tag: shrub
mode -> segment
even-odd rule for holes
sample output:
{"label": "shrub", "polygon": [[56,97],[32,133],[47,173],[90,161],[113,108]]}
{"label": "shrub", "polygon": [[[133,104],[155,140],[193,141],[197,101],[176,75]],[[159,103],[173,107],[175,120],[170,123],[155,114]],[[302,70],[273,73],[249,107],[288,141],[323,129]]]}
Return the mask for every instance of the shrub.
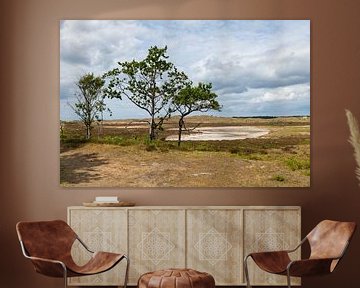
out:
{"label": "shrub", "polygon": [[119,136],[105,136],[104,138],[99,141],[105,144],[120,145],[124,145],[125,143],[125,139],[123,137]]}
{"label": "shrub", "polygon": [[147,143],[145,150],[149,152],[154,151],[158,150],[157,149],[155,144],[153,143],[149,143],[148,145]]}
{"label": "shrub", "polygon": [[281,182],[284,182],[285,180],[284,176],[280,175],[276,175],[272,177],[272,181],[273,180]]}
{"label": "shrub", "polygon": [[232,154],[238,154],[240,151],[240,149],[236,147],[232,148],[230,150],[231,155]]}
{"label": "shrub", "polygon": [[286,161],[285,162],[289,168],[293,171],[305,169],[310,169],[310,160],[308,159],[302,159],[294,157],[293,157],[286,159]]}

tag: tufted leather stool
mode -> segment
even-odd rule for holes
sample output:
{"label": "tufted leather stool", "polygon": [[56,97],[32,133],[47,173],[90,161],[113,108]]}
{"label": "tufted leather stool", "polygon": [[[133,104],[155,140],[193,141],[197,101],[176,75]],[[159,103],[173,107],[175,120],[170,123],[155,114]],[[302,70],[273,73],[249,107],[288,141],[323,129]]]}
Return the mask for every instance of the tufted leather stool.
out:
{"label": "tufted leather stool", "polygon": [[189,269],[165,269],[167,270],[162,270],[151,272],[146,273],[141,276],[138,281],[138,288],[215,288],[215,281],[212,275],[204,272],[200,272],[195,270]]}

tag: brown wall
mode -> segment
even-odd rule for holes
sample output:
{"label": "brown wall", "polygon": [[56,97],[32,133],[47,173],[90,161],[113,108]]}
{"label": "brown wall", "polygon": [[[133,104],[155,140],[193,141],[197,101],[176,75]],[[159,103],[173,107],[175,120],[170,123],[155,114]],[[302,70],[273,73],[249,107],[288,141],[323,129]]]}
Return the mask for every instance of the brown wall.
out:
{"label": "brown wall", "polygon": [[[65,219],[67,206],[80,204],[91,199],[96,195],[115,194],[126,200],[134,201],[140,205],[302,205],[303,234],[323,218],[360,221],[360,189],[354,175],[355,164],[351,147],[347,141],[348,131],[345,119],[344,108],[350,108],[360,119],[360,1],[352,0],[283,0],[217,0],[142,0],[58,0],[7,0],[0,3],[1,60],[0,125],[1,132],[0,183],[1,214],[0,219],[1,254],[0,287],[62,287],[62,282],[36,275],[29,264],[21,256],[15,232],[15,223],[20,220],[31,220],[61,218]],[[311,19],[311,70],[312,164],[311,188],[229,189],[63,189],[59,187],[59,25],[59,19],[200,19]],[[357,260],[360,256],[360,239],[358,230],[348,253],[336,273],[328,277],[303,280],[303,287],[358,287],[358,265]]]}

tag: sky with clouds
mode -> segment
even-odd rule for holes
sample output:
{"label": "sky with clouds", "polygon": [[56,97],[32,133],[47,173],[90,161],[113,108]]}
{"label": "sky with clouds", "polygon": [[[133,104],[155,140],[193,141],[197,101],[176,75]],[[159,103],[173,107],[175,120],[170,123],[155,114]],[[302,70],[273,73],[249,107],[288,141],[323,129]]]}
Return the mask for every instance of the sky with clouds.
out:
{"label": "sky with clouds", "polygon": [[[141,60],[146,57],[149,47],[154,46],[163,47],[167,44],[169,60],[180,70],[184,71],[194,83],[201,82],[211,82],[222,108],[222,112],[211,112],[210,114],[218,116],[267,116],[310,115],[310,20],[305,20],[144,20],[62,20],[60,26],[60,120],[73,120],[78,118],[69,104],[75,104],[76,81],[86,73],[92,72],[99,76],[111,69],[118,67],[117,62],[135,60]],[[113,119],[144,118],[149,116],[124,97],[121,101],[117,99],[106,100],[108,107],[113,111],[113,116],[104,115],[104,119]]]}

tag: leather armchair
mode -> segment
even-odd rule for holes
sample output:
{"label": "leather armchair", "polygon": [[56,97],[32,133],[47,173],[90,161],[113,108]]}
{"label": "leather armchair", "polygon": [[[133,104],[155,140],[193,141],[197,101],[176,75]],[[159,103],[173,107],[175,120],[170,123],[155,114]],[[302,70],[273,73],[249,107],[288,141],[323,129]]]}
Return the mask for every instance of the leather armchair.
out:
{"label": "leather armchair", "polygon": [[[341,222],[328,220],[324,220],[317,225],[301,242],[298,246],[291,250],[279,251],[272,251],[252,253],[248,254],[244,260],[244,269],[247,287],[251,288],[247,264],[248,258],[252,258],[259,268],[267,272],[287,276],[288,287],[291,288],[291,276],[300,277],[320,275],[328,274],[332,273],[345,253],[356,228],[356,223],[352,222]],[[303,245],[307,240],[309,242],[311,253],[309,259],[291,260],[289,254],[295,251]]]}
{"label": "leather armchair", "polygon": [[[125,275],[124,288],[126,288],[128,276],[129,260],[125,254],[121,254],[106,252],[95,252],[91,251],[66,222],[58,219],[53,221],[27,222],[21,222],[17,223],[16,228],[21,247],[23,254],[26,258],[31,260],[36,272],[47,276],[64,278],[64,286],[67,287],[67,277],[74,277],[91,275],[101,273],[109,270],[118,264],[121,260],[125,259],[127,263]],[[71,247],[75,241],[79,241],[91,255],[90,259],[84,266],[78,266],[74,261],[71,255]]]}

